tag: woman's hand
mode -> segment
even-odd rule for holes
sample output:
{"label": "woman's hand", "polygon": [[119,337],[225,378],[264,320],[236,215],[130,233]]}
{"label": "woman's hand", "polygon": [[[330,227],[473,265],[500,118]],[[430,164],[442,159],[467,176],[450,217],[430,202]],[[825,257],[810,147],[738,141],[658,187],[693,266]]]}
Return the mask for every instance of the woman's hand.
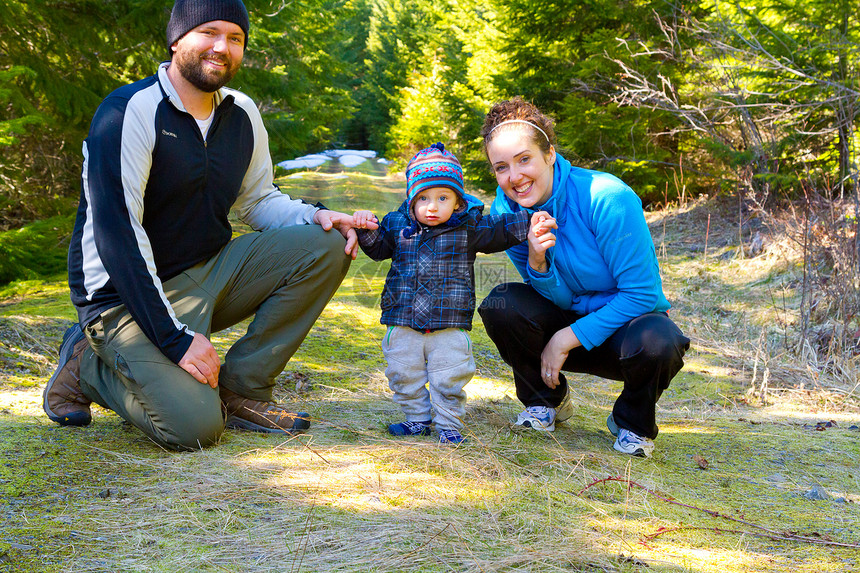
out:
{"label": "woman's hand", "polygon": [[548,213],[544,211],[540,211],[533,214],[531,218],[531,226],[528,235],[528,258],[529,266],[537,272],[542,273],[547,272],[548,268],[546,261],[546,251],[556,244],[556,237],[552,230],[558,228],[556,220]]}
{"label": "woman's hand", "polygon": [[548,387],[552,389],[556,388],[559,384],[559,373],[565,362],[571,350],[582,345],[577,337],[568,325],[554,334],[542,352],[541,357],[541,378]]}

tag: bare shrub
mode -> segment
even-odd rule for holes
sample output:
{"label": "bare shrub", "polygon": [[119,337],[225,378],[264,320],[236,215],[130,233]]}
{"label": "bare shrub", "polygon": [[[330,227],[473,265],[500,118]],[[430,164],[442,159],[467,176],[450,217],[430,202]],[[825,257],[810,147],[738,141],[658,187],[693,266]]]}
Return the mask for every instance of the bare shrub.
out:
{"label": "bare shrub", "polygon": [[788,238],[799,255],[798,260],[802,273],[797,289],[799,300],[796,338],[788,341],[790,348],[812,368],[852,384],[857,378],[857,358],[860,353],[860,269],[858,265],[858,221],[855,201],[825,196],[809,184],[804,184],[804,199],[788,204],[786,209],[765,209],[763,205],[753,201],[755,211],[765,222],[771,233]]}

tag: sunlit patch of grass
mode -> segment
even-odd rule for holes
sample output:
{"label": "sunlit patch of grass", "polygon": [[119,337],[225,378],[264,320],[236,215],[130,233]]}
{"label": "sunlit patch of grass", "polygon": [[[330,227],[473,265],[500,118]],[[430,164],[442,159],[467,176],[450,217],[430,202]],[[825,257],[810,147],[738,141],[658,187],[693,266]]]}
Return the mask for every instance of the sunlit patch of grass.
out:
{"label": "sunlit patch of grass", "polygon": [[414,469],[413,464],[404,464],[399,467],[384,468],[372,460],[402,454],[403,444],[388,452],[381,448],[344,451],[329,451],[298,453],[291,457],[281,471],[274,472],[265,483],[267,487],[313,491],[317,503],[324,503],[343,510],[362,512],[371,507],[373,511],[385,511],[393,509],[419,509],[426,506],[437,506],[441,500],[473,503],[485,497],[495,497],[504,485],[464,477],[456,478],[429,465],[424,471]]}
{"label": "sunlit patch of grass", "polygon": [[70,301],[68,283],[65,275],[58,276],[47,279],[34,279],[11,282],[0,289],[0,317],[15,315],[24,315],[48,318],[62,318],[70,320],[75,320],[76,312]]}
{"label": "sunlit patch of grass", "polygon": [[470,400],[493,401],[499,401],[508,397],[513,398],[512,388],[506,384],[500,384],[498,380],[487,379],[476,375],[469,383],[467,387],[467,391]]}
{"label": "sunlit patch of grass", "polygon": [[679,433],[684,434],[713,434],[716,430],[712,428],[705,427],[700,425],[681,424],[677,423],[666,424],[662,427],[661,432],[662,435],[677,434]]}

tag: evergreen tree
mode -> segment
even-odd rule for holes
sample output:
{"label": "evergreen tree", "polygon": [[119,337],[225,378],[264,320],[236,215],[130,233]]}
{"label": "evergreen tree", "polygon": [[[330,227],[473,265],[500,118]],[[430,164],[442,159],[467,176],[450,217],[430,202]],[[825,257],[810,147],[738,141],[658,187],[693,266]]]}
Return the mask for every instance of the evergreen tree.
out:
{"label": "evergreen tree", "polygon": [[127,78],[135,78],[154,61],[156,52],[162,57],[166,50],[163,38],[158,45],[153,39],[164,33],[151,22],[166,22],[165,3],[157,0],[117,0],[110,2],[83,0],[76,2],[29,2],[17,0],[4,0],[0,5],[0,99],[3,103],[0,117],[0,228],[68,210],[73,197],[77,197],[81,145],[90,118],[103,96]]}
{"label": "evergreen tree", "polygon": [[[665,40],[651,54],[631,45],[626,59],[615,59],[623,73],[613,98],[639,109],[660,110],[679,119],[676,134],[683,132],[704,163],[724,169],[723,174],[765,199],[772,190],[789,195],[800,190],[799,180],[834,181],[838,188],[856,168],[856,151],[852,151],[860,91],[857,84],[858,36],[857,16],[842,2],[776,0],[751,6],[730,2],[713,1],[699,14],[679,10],[674,21],[661,20]],[[682,84],[649,75],[655,53],[683,67],[685,80]]]}
{"label": "evergreen tree", "polygon": [[355,104],[350,92],[355,45],[345,22],[355,22],[360,6],[355,0],[311,0],[304,2],[283,3],[278,0],[255,2],[249,0],[247,4],[251,18],[251,30],[242,70],[231,85],[252,97],[259,105],[270,136],[270,147],[275,161],[301,154],[319,150],[339,140],[341,131],[355,110]]}
{"label": "evergreen tree", "polygon": [[[19,225],[30,220],[71,210],[78,196],[81,158],[79,153],[93,114],[102,99],[119,86],[154,74],[158,63],[169,58],[164,32],[172,4],[171,0],[94,0],[29,2],[24,0],[0,0],[0,179],[0,228]],[[341,14],[348,21],[357,18],[357,2],[350,0],[309,0],[303,3],[283,4],[277,0],[247,0],[252,27],[243,67],[231,86],[242,89],[257,100],[272,137],[273,156],[299,154],[333,142],[354,109],[351,88],[350,58],[355,58],[353,42],[339,25]]]}
{"label": "evergreen tree", "polygon": [[504,57],[492,47],[498,36],[495,26],[496,13],[482,0],[435,2],[427,0],[374,0],[368,45],[368,71],[365,77],[362,113],[372,127],[370,140],[377,146],[383,146],[389,156],[404,162],[419,149],[440,140],[459,157],[472,184],[488,189],[494,187],[482,153],[479,133],[484,115],[491,104],[501,97],[493,75],[504,67]]}
{"label": "evergreen tree", "polygon": [[[548,3],[536,3],[529,0],[493,0],[500,14],[500,43],[495,50],[507,55],[510,68],[494,78],[506,95],[521,95],[554,117],[561,151],[576,164],[605,170],[619,175],[647,200],[662,200],[666,182],[677,164],[679,150],[684,144],[670,133],[675,120],[670,114],[627,106],[622,102],[613,101],[614,87],[619,69],[614,60],[626,57],[625,45],[641,46],[644,50],[662,35],[655,16],[657,9],[672,13],[669,5],[642,1],[602,0],[552,0]],[[678,82],[681,67],[654,57],[645,64],[648,76],[669,78]]]}

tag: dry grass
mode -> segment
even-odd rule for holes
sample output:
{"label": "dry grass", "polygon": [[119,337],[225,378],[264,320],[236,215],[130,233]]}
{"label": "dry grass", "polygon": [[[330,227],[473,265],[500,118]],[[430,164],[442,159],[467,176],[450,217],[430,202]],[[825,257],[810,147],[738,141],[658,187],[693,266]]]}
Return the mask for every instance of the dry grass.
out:
{"label": "dry grass", "polygon": [[[860,571],[858,549],[783,538],[793,534],[833,543],[860,544],[860,456],[856,388],[843,376],[818,370],[786,350],[783,342],[796,326],[795,263],[788,252],[774,250],[749,260],[729,256],[737,230],[715,201],[703,201],[649,215],[675,320],[695,339],[685,367],[658,405],[661,433],[653,459],[630,459],[613,452],[604,421],[620,385],[588,377],[573,377],[576,415],[548,435],[513,430],[507,422],[518,412],[508,369],[498,358],[478,321],[472,333],[479,373],[470,385],[466,446],[441,448],[429,438],[393,439],[385,431],[385,423],[399,418],[383,376],[377,299],[385,267],[360,260],[278,383],[278,398],[314,413],[312,431],[290,438],[228,431],[218,447],[192,453],[163,452],[109,411],[96,410],[94,424],[82,429],[56,427],[41,413],[40,386],[53,367],[56,345],[73,312],[62,300],[62,283],[31,285],[0,305],[0,513],[0,571],[412,571],[527,572],[578,571],[799,572]],[[346,181],[323,174],[286,182],[293,192],[306,192],[342,210],[374,204],[380,212],[400,202],[400,183],[357,175]],[[514,277],[503,256],[481,258],[480,292],[485,294],[497,277]],[[242,329],[216,335],[216,345],[224,351]],[[817,485],[832,498],[814,501],[804,496]],[[819,432],[810,426],[833,419],[838,425]],[[641,488],[616,481],[593,484],[610,476],[636,482]],[[704,225],[711,212],[707,250]],[[28,296],[29,287],[44,294]]]}

